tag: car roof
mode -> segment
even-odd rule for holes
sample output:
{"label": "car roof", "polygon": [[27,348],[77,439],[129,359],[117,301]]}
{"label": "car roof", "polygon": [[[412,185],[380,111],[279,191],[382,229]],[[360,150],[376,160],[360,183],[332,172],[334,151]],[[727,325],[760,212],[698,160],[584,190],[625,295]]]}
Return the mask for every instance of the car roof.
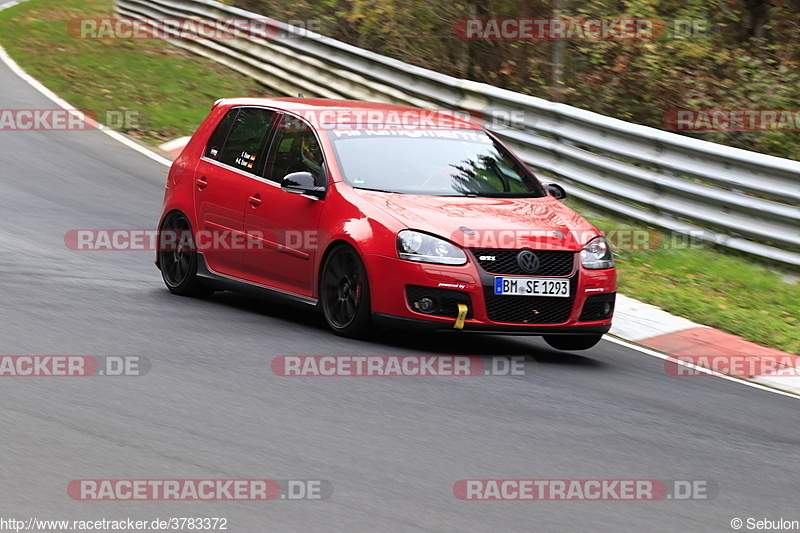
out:
{"label": "car roof", "polygon": [[423,128],[429,123],[431,128],[452,128],[481,130],[484,129],[472,121],[480,117],[477,113],[460,110],[432,110],[407,106],[363,101],[316,98],[227,98],[216,101],[214,107],[221,105],[228,107],[243,106],[265,106],[297,114],[311,123],[316,129],[333,124],[370,124],[405,125]]}

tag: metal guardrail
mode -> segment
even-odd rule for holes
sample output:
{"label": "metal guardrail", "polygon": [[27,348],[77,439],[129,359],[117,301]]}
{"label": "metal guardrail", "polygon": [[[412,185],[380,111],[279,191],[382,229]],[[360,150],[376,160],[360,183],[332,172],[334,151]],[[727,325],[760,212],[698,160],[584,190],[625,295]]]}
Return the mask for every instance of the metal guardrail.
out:
{"label": "metal guardrail", "polygon": [[[310,97],[343,98],[412,105],[417,107],[458,109],[490,116],[521,116],[521,123],[495,130],[533,169],[551,174],[573,197],[649,224],[733,249],[794,266],[800,266],[800,162],[724,146],[622,121],[576,108],[423,69],[276,21],[269,23],[285,37],[270,39],[170,40],[173,44],[210,58],[286,94],[302,93]],[[158,25],[158,19],[180,18],[213,19],[257,19],[263,22],[264,16],[208,0],[115,0],[119,15]]]}

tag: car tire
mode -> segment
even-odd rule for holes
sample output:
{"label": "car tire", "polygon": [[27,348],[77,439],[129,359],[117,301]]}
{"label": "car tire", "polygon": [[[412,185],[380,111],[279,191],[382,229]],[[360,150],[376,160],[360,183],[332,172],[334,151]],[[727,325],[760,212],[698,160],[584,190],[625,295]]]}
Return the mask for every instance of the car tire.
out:
{"label": "car tire", "polygon": [[[183,296],[196,297],[206,297],[215,290],[203,285],[197,276],[198,255],[193,243],[191,226],[186,216],[180,212],[174,212],[167,216],[162,225],[159,240],[158,262],[162,277],[167,287],[172,293]],[[175,240],[164,241],[163,236],[168,232],[175,232]],[[173,246],[167,246],[167,242],[180,243]]]}
{"label": "car tire", "polygon": [[370,292],[366,269],[356,250],[348,245],[339,245],[327,255],[320,280],[320,302],[325,319],[331,329],[338,335],[350,338],[364,338],[372,331]]}
{"label": "car tire", "polygon": [[570,351],[586,350],[595,346],[601,339],[603,335],[548,335],[543,337],[547,344],[556,349]]}

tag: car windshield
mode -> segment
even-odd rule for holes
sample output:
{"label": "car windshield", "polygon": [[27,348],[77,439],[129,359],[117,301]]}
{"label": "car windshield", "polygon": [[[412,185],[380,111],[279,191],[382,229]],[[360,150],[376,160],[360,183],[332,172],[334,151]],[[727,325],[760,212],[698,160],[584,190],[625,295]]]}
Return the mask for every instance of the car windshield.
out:
{"label": "car windshield", "polygon": [[529,197],[541,197],[546,195],[542,187],[532,174],[512,157],[503,147],[481,130],[422,130],[388,128],[367,130],[351,129],[333,130],[331,133],[344,181],[355,188],[397,193],[442,196]]}

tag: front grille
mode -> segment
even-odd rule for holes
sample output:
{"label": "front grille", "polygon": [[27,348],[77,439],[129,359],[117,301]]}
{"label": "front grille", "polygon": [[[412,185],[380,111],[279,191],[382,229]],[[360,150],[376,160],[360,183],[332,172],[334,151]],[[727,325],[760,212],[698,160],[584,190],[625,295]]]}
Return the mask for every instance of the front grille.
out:
{"label": "front grille", "polygon": [[487,315],[491,321],[496,322],[527,324],[559,324],[567,321],[571,312],[574,301],[573,297],[566,298],[498,295],[493,294],[487,291],[486,298]]}
{"label": "front grille", "polygon": [[[585,301],[579,320],[584,322],[589,321],[595,321],[604,320],[610,318],[613,314],[615,299],[615,292],[603,294],[591,295]],[[610,309],[606,312],[606,304],[610,304]]]}
{"label": "front grille", "polygon": [[432,298],[438,305],[438,310],[430,313],[424,313],[434,316],[440,316],[456,318],[458,315],[458,303],[466,304],[469,310],[466,318],[473,318],[473,311],[469,295],[460,291],[411,285],[406,288],[408,304],[413,310],[418,311],[414,303],[424,297]]}
{"label": "front grille", "polygon": [[[560,276],[568,276],[573,272],[575,252],[530,250],[539,257],[539,268],[534,272],[524,272],[517,263],[517,256],[521,250],[499,250],[483,249],[473,251],[478,263],[485,272],[494,274],[515,275]],[[484,258],[493,256],[494,260]]]}

